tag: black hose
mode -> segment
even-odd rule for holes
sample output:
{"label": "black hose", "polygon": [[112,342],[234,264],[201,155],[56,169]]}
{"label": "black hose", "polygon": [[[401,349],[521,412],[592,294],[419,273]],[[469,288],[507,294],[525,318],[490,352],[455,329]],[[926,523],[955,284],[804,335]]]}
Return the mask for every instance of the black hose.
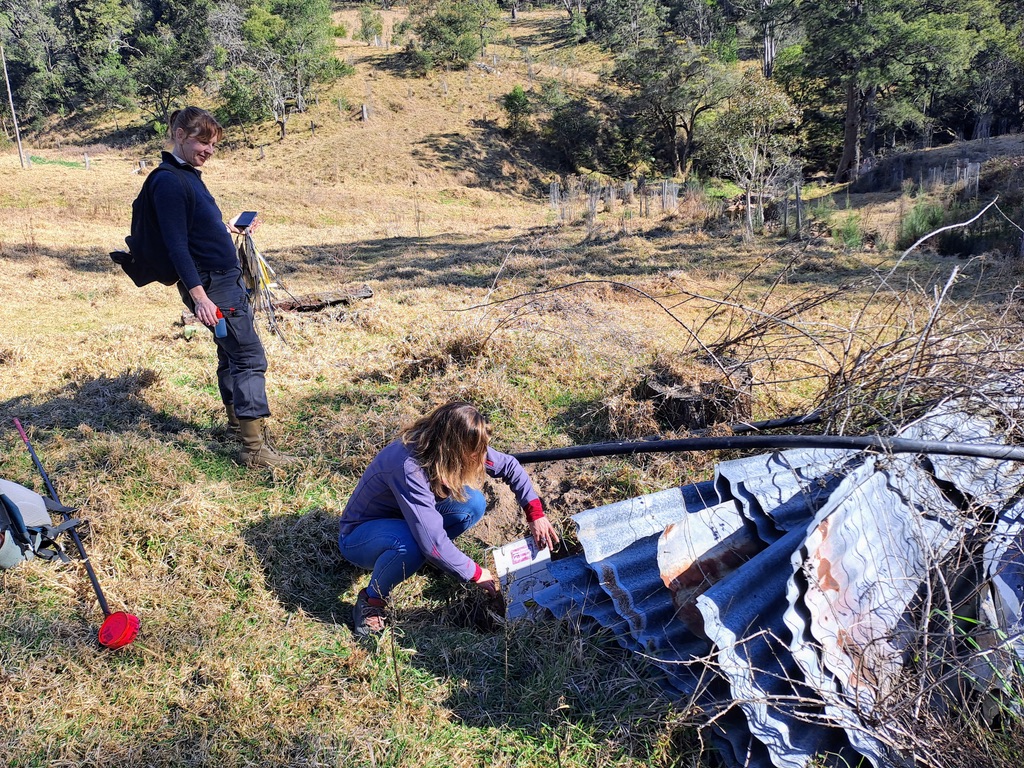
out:
{"label": "black hose", "polygon": [[811,448],[846,449],[859,450],[874,449],[881,452],[956,455],[1015,461],[1024,461],[1024,447],[999,444],[974,444],[939,441],[915,440],[875,436],[779,435],[752,435],[706,437],[640,442],[613,442],[517,453],[512,455],[522,464],[603,456],[735,449],[748,450]]}
{"label": "black hose", "polygon": [[823,418],[822,413],[817,411],[810,414],[755,422],[742,422],[730,425],[730,430],[735,434],[773,429],[777,429],[819,423]]}

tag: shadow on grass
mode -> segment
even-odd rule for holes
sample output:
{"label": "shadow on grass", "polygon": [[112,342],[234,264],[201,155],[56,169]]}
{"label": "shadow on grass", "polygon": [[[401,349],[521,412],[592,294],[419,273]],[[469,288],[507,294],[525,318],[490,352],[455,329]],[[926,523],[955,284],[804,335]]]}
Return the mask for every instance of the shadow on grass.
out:
{"label": "shadow on grass", "polygon": [[111,433],[139,431],[140,424],[145,424],[159,432],[172,433],[201,427],[169,413],[156,410],[140,396],[141,392],[159,379],[159,374],[151,369],[128,369],[115,376],[102,375],[91,378],[71,380],[61,389],[36,397],[29,394],[21,395],[0,402],[0,421],[9,426],[13,418],[18,418],[28,427],[45,430],[73,430],[85,426],[97,431]]}
{"label": "shadow on grass", "polygon": [[268,517],[248,527],[242,534],[247,545],[260,561],[267,585],[275,594],[282,605],[289,611],[301,610],[319,621],[338,624],[350,624],[351,604],[339,602],[339,596],[349,591],[360,575],[360,571],[344,561],[337,547],[338,516],[322,510],[315,510],[304,514],[293,514]]}
{"label": "shadow on grass", "polygon": [[400,645],[415,648],[406,663],[436,678],[450,680],[445,706],[465,725],[476,728],[495,728],[532,737],[536,746],[551,750],[552,759],[565,748],[571,751],[585,745],[627,758],[647,760],[657,748],[655,744],[672,707],[654,680],[658,674],[643,660],[622,650],[609,634],[588,634],[566,622],[521,622],[485,630],[443,625],[435,619],[401,636]]}
{"label": "shadow on grass", "polygon": [[[110,259],[108,250],[68,246],[59,248],[41,246],[34,242],[16,242],[12,240],[0,246],[0,257],[16,262],[46,259],[52,259],[71,269],[82,272],[99,273],[109,273],[123,277],[127,285],[131,285],[129,279]],[[111,242],[110,248],[124,247],[123,242]]]}

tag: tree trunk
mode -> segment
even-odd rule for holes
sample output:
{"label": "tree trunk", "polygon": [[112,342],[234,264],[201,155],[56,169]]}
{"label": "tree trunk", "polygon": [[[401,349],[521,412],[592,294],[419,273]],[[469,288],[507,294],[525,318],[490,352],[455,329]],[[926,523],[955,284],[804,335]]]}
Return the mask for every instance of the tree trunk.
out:
{"label": "tree trunk", "polygon": [[678,141],[678,130],[667,130],[670,155],[675,176],[681,176],[682,172],[682,164]]}
{"label": "tree trunk", "polygon": [[865,158],[872,158],[876,155],[877,147],[877,116],[878,112],[876,99],[877,87],[873,86],[866,91],[862,106],[862,117],[864,128],[863,133],[864,137],[862,153]]}
{"label": "tree trunk", "polygon": [[836,171],[835,178],[836,183],[852,180],[856,175],[856,170],[859,165],[859,155],[861,120],[861,93],[854,76],[850,75],[846,84],[846,114],[844,126],[843,152]]}
{"label": "tree trunk", "polygon": [[746,216],[744,240],[749,241],[753,240],[752,198],[751,197],[751,183],[745,184],[745,216]]}
{"label": "tree trunk", "polygon": [[771,79],[777,52],[777,23],[771,12],[772,0],[761,0],[763,50],[762,71],[765,79]]}
{"label": "tree trunk", "polygon": [[991,137],[991,132],[993,121],[993,115],[991,111],[987,110],[977,115],[972,137],[974,139],[987,139]]}

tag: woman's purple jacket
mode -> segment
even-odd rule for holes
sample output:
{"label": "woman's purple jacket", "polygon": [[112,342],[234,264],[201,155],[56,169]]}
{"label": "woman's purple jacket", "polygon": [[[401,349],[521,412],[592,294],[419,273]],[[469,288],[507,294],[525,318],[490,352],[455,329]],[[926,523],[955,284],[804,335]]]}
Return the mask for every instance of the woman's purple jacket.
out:
{"label": "woman's purple jacket", "polygon": [[[449,539],[444,530],[442,518],[436,507],[439,500],[431,490],[426,473],[401,440],[396,440],[385,447],[372,461],[361,477],[342,514],[340,524],[340,536],[344,537],[362,523],[384,518],[404,518],[427,561],[466,581],[477,579],[482,569]],[[485,464],[487,474],[506,483],[531,522],[543,516],[543,507],[526,472],[513,456],[488,448]]]}

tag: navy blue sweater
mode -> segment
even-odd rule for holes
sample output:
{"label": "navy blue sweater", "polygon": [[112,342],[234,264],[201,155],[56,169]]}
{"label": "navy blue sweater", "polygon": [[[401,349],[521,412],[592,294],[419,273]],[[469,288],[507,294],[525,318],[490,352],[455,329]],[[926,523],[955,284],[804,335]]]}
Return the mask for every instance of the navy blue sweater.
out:
{"label": "navy blue sweater", "polygon": [[[152,181],[152,192],[156,216],[164,242],[181,281],[188,290],[201,284],[199,271],[221,271],[240,266],[231,234],[227,230],[220,210],[201,178],[200,172],[191,166],[178,162],[169,152],[163,152],[163,160],[185,170],[185,175],[165,171],[157,174]],[[195,201],[189,228],[188,197],[182,183],[186,179],[192,185]]]}

